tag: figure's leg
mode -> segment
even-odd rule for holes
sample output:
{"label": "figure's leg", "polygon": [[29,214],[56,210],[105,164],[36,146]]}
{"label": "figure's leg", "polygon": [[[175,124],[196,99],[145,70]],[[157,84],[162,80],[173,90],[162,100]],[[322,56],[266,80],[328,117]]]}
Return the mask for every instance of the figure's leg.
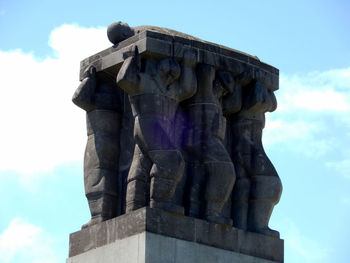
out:
{"label": "figure's leg", "polygon": [[114,194],[99,192],[100,193],[86,194],[90,210],[91,216],[91,220],[87,223],[82,226],[82,229],[86,228],[90,226],[104,221],[113,218],[117,216],[117,213],[116,204],[118,200],[118,196]]}
{"label": "figure's leg", "polygon": [[149,173],[152,166],[152,162],[143,154],[138,145],[135,145],[133,160],[129,171],[127,184],[126,203],[126,213],[127,213],[140,208],[148,205],[149,199]]}
{"label": "figure's leg", "polygon": [[279,237],[279,232],[270,229],[268,225],[272,211],[275,205],[279,202],[282,190],[282,185],[281,181],[276,172],[272,164],[269,160],[265,154],[260,154],[255,157],[253,166],[255,171],[255,175],[252,178],[249,207],[248,218],[248,230],[259,233],[276,237]]}
{"label": "figure's leg", "polygon": [[172,199],[171,200],[173,203],[181,207],[185,207],[183,208],[186,209],[185,206],[187,204],[185,195],[186,189],[187,180],[188,170],[186,162],[185,161],[185,166],[182,178],[181,179],[178,183],[174,194]]}
{"label": "figure's leg", "polygon": [[159,208],[173,213],[180,214],[184,214],[184,207],[177,205],[172,201],[177,185],[180,181],[183,175],[184,169],[184,161],[180,152],[176,150],[154,150],[148,152],[148,154],[153,163],[150,174],[151,179],[150,194],[150,206],[153,208]]}
{"label": "figure's leg", "polygon": [[232,162],[212,162],[208,163],[204,163],[205,169],[207,176],[206,188],[205,193],[205,210],[204,217],[209,221],[217,223],[226,224],[232,224],[231,219],[227,218],[222,215],[222,210],[224,205],[227,201],[229,196],[232,191],[235,181],[235,174],[234,167]]}
{"label": "figure's leg", "polygon": [[92,225],[112,218],[117,216],[118,188],[118,179],[117,181],[118,171],[119,143],[113,136],[108,136],[93,134],[89,136],[86,148],[84,162],[84,183],[86,196],[89,204],[91,215],[91,220],[86,224],[81,227],[85,228]]}
{"label": "figure's leg", "polygon": [[235,169],[237,178],[233,189],[232,196],[232,210],[233,226],[240,229],[246,230],[247,228],[248,207],[248,203],[250,190],[250,179],[249,179],[246,171],[242,165],[238,163],[235,163]]}
{"label": "figure's leg", "polygon": [[188,177],[187,181],[187,185],[186,189],[188,189],[188,193],[186,193],[186,198],[188,205],[188,215],[192,217],[196,217],[199,218],[201,214],[202,204],[202,194],[205,184],[205,173],[203,168],[200,164],[199,162],[190,162],[192,163],[188,163],[187,176]]}

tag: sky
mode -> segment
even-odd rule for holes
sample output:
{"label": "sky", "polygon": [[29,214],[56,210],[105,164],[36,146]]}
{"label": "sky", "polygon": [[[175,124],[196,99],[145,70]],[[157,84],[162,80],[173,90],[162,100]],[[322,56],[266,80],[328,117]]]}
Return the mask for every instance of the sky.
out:
{"label": "sky", "polygon": [[276,111],[268,115],[263,137],[264,147],[279,174],[284,188],[280,202],[274,209],[270,222],[270,227],[279,231],[285,242],[285,262],[330,263],[349,263],[350,225],[350,0],[306,0],[188,1],[98,1],[0,0],[0,86],[1,93],[0,116],[0,263],[63,263],[68,256],[69,233],[77,231],[90,219],[89,211],[83,188],[83,156],[86,140],[85,113],[71,102],[71,98],[79,82],[79,64],[81,60],[111,46],[106,35],[106,29],[109,24],[119,21],[127,22],[130,26],[151,25],[170,28],[257,56],[263,61],[280,69],[280,88],[276,93],[279,106]]}

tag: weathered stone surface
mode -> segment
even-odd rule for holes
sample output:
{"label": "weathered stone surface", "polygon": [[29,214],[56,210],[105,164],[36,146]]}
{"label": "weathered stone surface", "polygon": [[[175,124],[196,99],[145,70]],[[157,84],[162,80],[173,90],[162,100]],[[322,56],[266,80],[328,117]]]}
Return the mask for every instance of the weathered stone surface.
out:
{"label": "weathered stone surface", "polygon": [[277,104],[274,91],[278,89],[278,70],[262,62],[256,57],[169,29],[147,26],[131,28],[125,23],[119,22],[109,26],[108,36],[114,46],[81,61],[80,83],[73,97],[73,102],[87,112],[87,131],[88,137],[84,161],[84,184],[92,219],[83,226],[84,230],[71,235],[70,254],[76,255],[92,248],[100,247],[146,231],[160,235],[272,260],[283,261],[283,245],[278,232],[268,227],[270,216],[281,195],[282,185],[277,173],[264,151],[262,143],[262,132],[265,125],[265,113],[275,111]]}
{"label": "weathered stone surface", "polygon": [[236,171],[237,179],[233,190],[232,201],[232,210],[234,226],[241,229],[245,229],[267,235],[279,236],[278,232],[268,228],[268,224],[273,208],[278,202],[280,198],[282,190],[282,184],[275,169],[264,151],[261,139],[263,127],[265,126],[265,112],[276,110],[277,104],[276,99],[272,91],[268,90],[263,83],[257,81],[250,86],[242,102],[242,106],[241,110],[235,113],[227,115],[229,122],[228,148],[231,148],[231,155]]}
{"label": "weathered stone surface", "polygon": [[183,57],[184,50],[192,49],[197,55],[197,62],[206,64],[229,71],[235,75],[243,74],[250,79],[263,79],[268,88],[272,90],[278,89],[279,70],[261,61],[257,57],[227,47],[204,41],[176,31],[152,26],[144,26],[135,31],[135,35],[121,42],[116,46],[111,47],[92,56],[83,60],[81,63],[80,79],[82,79],[85,69],[91,65],[95,67],[97,72],[102,71],[106,72],[110,75],[115,76],[123,62],[123,53],[128,49],[130,45],[137,45],[141,57],[149,58],[150,57],[172,57],[179,60]]}
{"label": "weathered stone surface", "polygon": [[114,80],[102,77],[103,73],[98,74],[93,66],[89,66],[84,75],[84,79],[74,93],[72,100],[75,104],[86,111],[87,132],[88,138],[85,151],[84,160],[84,179],[85,193],[88,200],[91,214],[91,219],[84,227],[118,216],[117,205],[119,197],[118,186],[118,179],[116,175],[118,171],[118,164],[120,152],[120,146],[119,137],[121,126],[121,104],[120,99],[121,95],[121,91],[117,88]]}
{"label": "weathered stone surface", "polygon": [[109,244],[72,257],[66,260],[67,263],[94,263],[103,261],[103,263],[110,263],[114,262],[123,263],[161,263],[165,262],[170,263],[211,263],[215,262],[226,263],[275,263],[280,261],[273,260],[269,260],[244,254],[212,247],[205,245],[155,234],[148,232],[147,232],[128,237],[122,240],[118,240]]}
{"label": "weathered stone surface", "polygon": [[[130,50],[122,55],[125,59],[117,77],[117,85],[128,94],[134,117],[134,136],[135,144],[134,157],[129,171],[126,201],[126,213],[147,205],[183,214],[183,208],[171,202],[177,186],[183,175],[184,161],[181,153],[173,143],[173,134],[172,127],[179,102],[193,95],[196,91],[196,77],[194,73],[194,54],[185,53],[181,67],[174,59],[165,58],[153,63],[153,61],[146,61],[144,73],[141,69],[142,66],[137,47],[133,45]],[[147,199],[148,192],[150,201]]]}
{"label": "weathered stone surface", "polygon": [[[225,254],[228,250],[240,254],[244,259],[244,255],[248,255],[258,258],[275,262],[283,262],[283,240],[237,229],[185,216],[178,216],[170,214],[161,210],[146,207],[118,217],[92,226],[86,229],[71,234],[70,239],[70,247],[69,256],[73,260],[75,256],[94,249],[137,235],[144,233],[152,233],[164,237],[168,237],[191,242],[185,244],[194,247],[200,244],[226,250],[219,253]],[[188,260],[183,262],[208,262],[206,261],[192,261]],[[230,254],[232,257],[230,262],[234,262],[234,254]],[[195,258],[194,255],[201,256],[195,253],[188,258]],[[166,252],[172,254],[172,248]],[[155,253],[151,248],[149,253]],[[169,262],[167,261],[154,261],[157,262]],[[123,252],[123,258],[126,252]],[[116,256],[120,255],[116,252]]]}

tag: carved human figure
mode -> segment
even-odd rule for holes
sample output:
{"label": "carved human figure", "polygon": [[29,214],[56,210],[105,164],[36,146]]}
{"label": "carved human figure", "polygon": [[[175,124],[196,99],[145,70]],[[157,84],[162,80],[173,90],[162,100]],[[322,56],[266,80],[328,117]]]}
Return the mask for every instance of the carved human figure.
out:
{"label": "carved human figure", "polygon": [[97,79],[95,67],[89,67],[85,73],[85,77],[75,92],[72,99],[75,104],[87,112],[87,131],[88,139],[85,151],[84,162],[84,183],[86,196],[88,200],[91,216],[91,220],[86,224],[81,227],[84,228],[111,218],[117,216],[118,190],[117,186],[118,178],[118,160],[120,152],[119,145],[120,121],[121,120],[119,94],[116,91],[117,89],[114,81],[104,81]]}
{"label": "carved human figure", "polygon": [[269,221],[273,208],[278,202],[280,198],[282,190],[282,184],[275,169],[265,153],[262,143],[262,133],[265,123],[265,112],[271,112],[275,110],[277,106],[276,99],[273,92],[269,90],[262,82],[257,81],[249,86],[243,88],[247,90],[242,103],[242,108],[238,113],[230,115],[230,121],[232,137],[232,141],[231,150],[237,177],[232,196],[232,213],[234,226],[238,228],[263,234],[278,237],[279,233],[275,230],[271,230],[268,226]]}
{"label": "carved human figure", "polygon": [[[235,180],[235,171],[230,157],[223,144],[226,126],[225,119],[222,114],[221,101],[221,97],[228,92],[232,92],[232,85],[226,85],[229,83],[222,81],[227,78],[226,73],[220,72],[216,73],[215,68],[206,64],[199,64],[196,71],[198,84],[197,92],[193,97],[188,100],[184,106],[190,125],[185,149],[190,157],[191,169],[187,174],[189,185],[189,191],[188,195],[189,209],[188,213],[190,216],[203,217],[207,220],[213,222],[227,224],[233,224],[229,218],[222,215],[222,209],[232,190]],[[202,204],[204,201],[204,208]]]}
{"label": "carved human figure", "polygon": [[141,65],[137,47],[134,46],[130,51],[125,53],[125,60],[117,76],[117,85],[129,94],[129,98],[135,120],[134,127],[134,133],[135,145],[133,161],[131,165],[128,177],[126,204],[126,213],[149,204],[152,208],[160,208],[175,213],[183,214],[183,207],[173,204],[172,199],[177,185],[183,176],[184,162],[181,152],[174,145],[173,139],[174,135],[173,122],[179,102],[192,96],[196,91],[196,78],[193,67],[196,62],[194,53],[185,51],[181,67],[173,58],[165,58],[158,61],[146,61],[145,70],[141,73]]}

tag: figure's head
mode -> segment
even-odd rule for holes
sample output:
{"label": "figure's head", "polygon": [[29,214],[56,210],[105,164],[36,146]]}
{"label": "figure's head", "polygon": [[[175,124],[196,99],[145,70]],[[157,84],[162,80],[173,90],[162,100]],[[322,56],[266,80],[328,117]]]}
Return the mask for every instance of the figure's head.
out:
{"label": "figure's head", "polygon": [[84,79],[85,78],[89,77],[93,77],[96,73],[96,68],[94,66],[90,65],[90,66],[86,68],[83,74]]}
{"label": "figure's head", "polygon": [[165,85],[168,85],[175,81],[175,80],[179,78],[181,71],[180,65],[173,59],[169,58],[165,58],[165,59],[160,60],[157,65],[157,72],[159,77],[164,81]]}
{"label": "figure's head", "polygon": [[108,26],[107,33],[108,39],[114,44],[116,44],[134,35],[134,32],[132,28],[126,23],[120,22],[121,21],[114,23]]}
{"label": "figure's head", "polygon": [[223,71],[217,71],[216,74],[216,78],[214,84],[214,92],[218,98],[220,98],[228,94],[233,92],[233,89],[235,84],[234,79],[231,74],[231,73]]}
{"label": "figure's head", "polygon": [[227,93],[227,91],[219,80],[219,79],[216,78],[214,81],[213,88],[213,94],[219,99],[220,99],[226,95]]}
{"label": "figure's head", "polygon": [[196,70],[196,74],[199,81],[203,80],[203,81],[207,82],[208,81],[214,81],[215,77],[215,68],[212,66],[207,64],[201,63],[202,64],[198,64]]}

